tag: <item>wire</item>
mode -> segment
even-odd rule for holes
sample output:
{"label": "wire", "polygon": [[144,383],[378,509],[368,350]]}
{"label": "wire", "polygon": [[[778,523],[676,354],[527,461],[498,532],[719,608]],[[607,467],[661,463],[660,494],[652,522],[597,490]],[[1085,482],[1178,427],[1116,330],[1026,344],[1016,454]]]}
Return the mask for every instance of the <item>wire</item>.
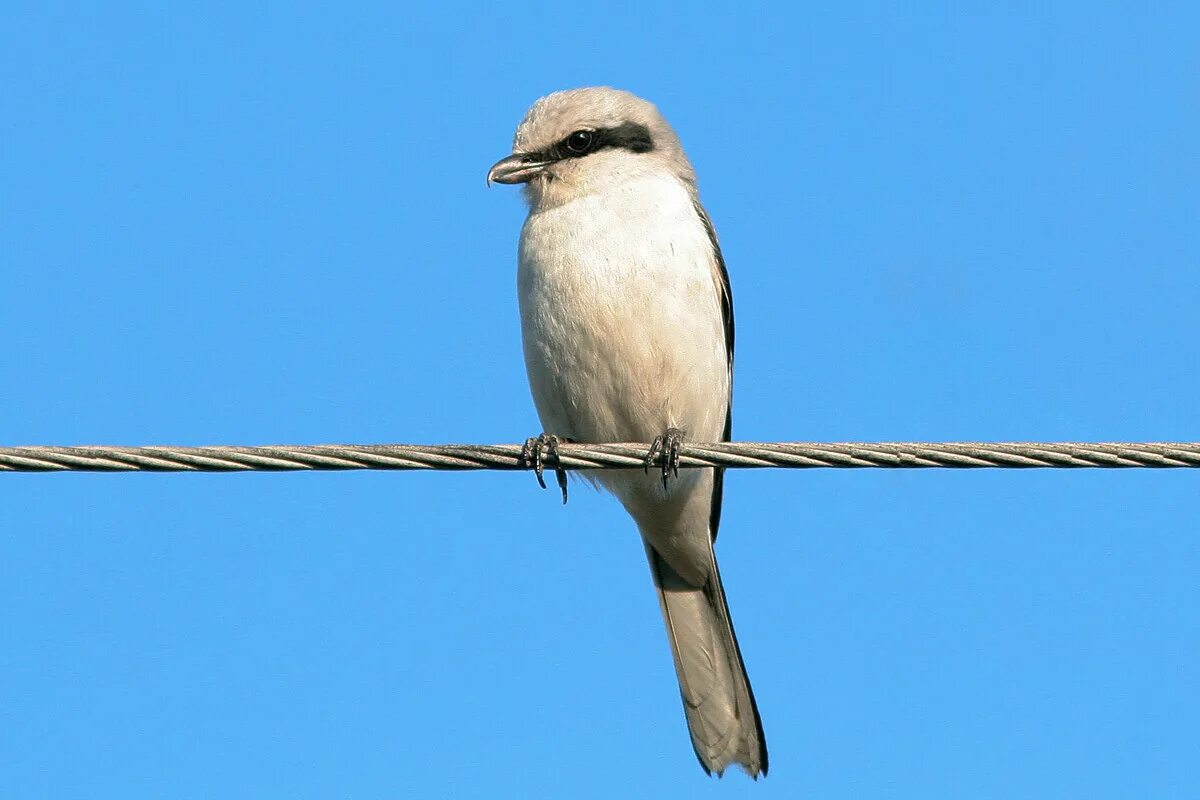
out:
{"label": "wire", "polygon": [[[1110,443],[1053,442],[841,443],[782,442],[778,443],[729,442],[725,443],[684,443],[679,450],[678,467],[779,468],[1200,468],[1200,442]],[[531,470],[522,445],[318,445],[306,446],[119,447],[115,446],[54,447],[42,446],[0,448],[0,471],[20,472],[86,471],[97,472],[208,472],[334,470]],[[561,443],[554,453],[542,455],[547,470],[644,468],[650,444],[628,443],[585,444]],[[652,464],[661,470],[661,455]]]}

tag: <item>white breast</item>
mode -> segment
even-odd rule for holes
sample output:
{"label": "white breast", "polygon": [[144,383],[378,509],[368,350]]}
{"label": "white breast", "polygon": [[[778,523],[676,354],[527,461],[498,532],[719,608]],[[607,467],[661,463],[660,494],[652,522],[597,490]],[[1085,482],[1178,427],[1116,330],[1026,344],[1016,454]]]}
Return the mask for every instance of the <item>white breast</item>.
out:
{"label": "white breast", "polygon": [[518,286],[526,363],[535,403],[546,431],[581,441],[648,441],[674,426],[694,441],[715,441],[722,434],[729,395],[729,375],[713,249],[687,187],[671,176],[645,177],[530,215],[523,229],[520,246]]}

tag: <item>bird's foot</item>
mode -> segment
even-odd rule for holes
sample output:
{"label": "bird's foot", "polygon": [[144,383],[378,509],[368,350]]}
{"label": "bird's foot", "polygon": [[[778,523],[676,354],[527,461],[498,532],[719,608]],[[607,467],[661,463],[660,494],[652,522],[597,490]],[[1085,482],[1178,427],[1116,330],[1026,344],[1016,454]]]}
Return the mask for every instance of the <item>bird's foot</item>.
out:
{"label": "bird's foot", "polygon": [[562,494],[563,505],[567,503],[568,492],[566,471],[558,464],[558,444],[571,441],[569,439],[545,433],[538,436],[528,438],[522,449],[521,458],[525,465],[534,469],[539,484],[543,490],[547,488],[543,475],[545,466],[544,462],[547,456],[551,457],[555,463],[554,469],[557,482]]}
{"label": "bird's foot", "polygon": [[678,476],[680,456],[680,447],[683,441],[684,432],[677,428],[672,427],[667,429],[664,434],[655,438],[645,459],[644,470],[648,473],[650,467],[655,465],[656,459],[661,455],[661,471],[663,487],[667,487],[669,475]]}

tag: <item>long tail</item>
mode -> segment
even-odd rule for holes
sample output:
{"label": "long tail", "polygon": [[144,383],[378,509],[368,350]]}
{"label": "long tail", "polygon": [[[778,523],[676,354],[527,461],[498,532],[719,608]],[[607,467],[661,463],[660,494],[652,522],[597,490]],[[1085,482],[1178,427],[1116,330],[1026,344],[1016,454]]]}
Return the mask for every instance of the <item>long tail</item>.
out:
{"label": "long tail", "polygon": [[672,649],[689,730],[696,755],[707,773],[716,772],[719,777],[730,764],[740,764],[752,778],[767,774],[768,758],[761,722],[737,641],[714,555],[708,581],[702,586],[690,585],[647,541],[646,549]]}

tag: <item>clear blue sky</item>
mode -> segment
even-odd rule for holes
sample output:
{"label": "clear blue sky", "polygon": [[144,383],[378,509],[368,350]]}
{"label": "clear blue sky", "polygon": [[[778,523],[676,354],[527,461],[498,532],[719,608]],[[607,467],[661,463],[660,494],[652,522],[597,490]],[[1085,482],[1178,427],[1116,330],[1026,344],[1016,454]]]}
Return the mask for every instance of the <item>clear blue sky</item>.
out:
{"label": "clear blue sky", "polygon": [[[1137,4],[926,4],[920,12],[870,4],[743,11],[638,3],[409,7],[124,3],[7,7],[0,37],[0,442],[7,444],[514,442],[538,431],[521,360],[514,291],[515,246],[523,210],[517,191],[483,184],[529,102],[552,89],[610,83],[653,99],[682,134],[725,248],[738,312],[735,438],[765,440],[1200,439],[1197,314],[1200,304],[1199,14]],[[718,553],[772,751],[769,778],[706,780],[689,747],[662,625],[636,531],[612,500],[579,486],[566,509],[525,474],[0,475],[0,795],[6,798],[519,797],[1195,797],[1200,756],[1200,474],[1188,472],[755,471],[730,474]]]}

